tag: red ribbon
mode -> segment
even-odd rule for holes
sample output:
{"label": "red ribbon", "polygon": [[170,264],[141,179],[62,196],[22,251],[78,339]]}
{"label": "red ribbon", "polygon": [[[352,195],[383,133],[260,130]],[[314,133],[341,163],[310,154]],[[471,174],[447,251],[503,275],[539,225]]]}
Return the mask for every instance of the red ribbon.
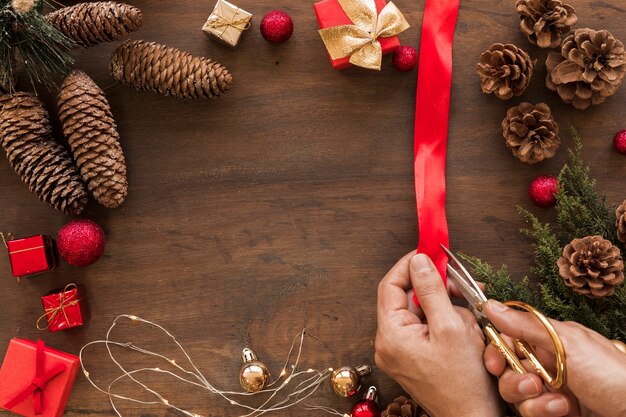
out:
{"label": "red ribbon", "polygon": [[460,0],[426,0],[421,39],[419,69],[416,99],[416,109],[414,139],[414,158],[415,186],[418,216],[419,238],[418,253],[425,253],[432,259],[445,283],[447,275],[446,271],[447,257],[440,245],[449,246],[448,228],[445,211],[446,181],[445,171],[451,80],[452,82],[452,47]]}
{"label": "red ribbon", "polygon": [[43,412],[43,392],[48,382],[66,370],[66,366],[60,363],[45,372],[45,345],[43,341],[38,340],[36,350],[36,371],[35,376],[29,385],[17,394],[8,402],[3,406],[7,409],[11,409],[26,399],[31,394],[33,394],[34,410],[35,415],[41,415]]}

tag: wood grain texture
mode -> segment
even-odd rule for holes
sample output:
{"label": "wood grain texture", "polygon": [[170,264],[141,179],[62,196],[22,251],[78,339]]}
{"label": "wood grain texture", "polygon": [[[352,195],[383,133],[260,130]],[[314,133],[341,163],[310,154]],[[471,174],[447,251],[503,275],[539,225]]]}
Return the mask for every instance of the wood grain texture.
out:
{"label": "wood grain texture", "polygon": [[[129,197],[121,208],[109,211],[92,203],[85,215],[101,224],[109,237],[105,256],[95,265],[80,269],[65,265],[53,272],[14,283],[6,255],[0,258],[0,288],[6,300],[0,304],[0,355],[4,355],[10,337],[42,338],[52,346],[75,354],[86,342],[101,338],[115,316],[126,312],[160,322],[177,335],[215,386],[236,389],[240,348],[248,345],[278,373],[293,337],[306,320],[310,335],[305,346],[304,367],[324,367],[373,362],[377,282],[397,259],[417,246],[417,235],[412,170],[412,130],[416,73],[398,74],[386,56],[381,74],[354,68],[339,72],[332,69],[319,36],[311,1],[237,0],[238,5],[254,14],[253,25],[236,51],[209,40],[200,29],[213,7],[212,1],[137,0],[134,4],[144,11],[144,27],[131,38],[156,41],[220,61],[233,72],[235,87],[217,101],[188,101],[138,92],[114,83],[107,71],[108,57],[117,44],[107,44],[79,52],[77,67],[87,72],[106,92],[117,121],[129,171]],[[495,263],[506,262],[518,278],[527,272],[532,248],[516,231],[524,224],[514,208],[518,203],[549,219],[550,213],[532,208],[525,192],[534,175],[558,172],[571,140],[565,132],[574,123],[585,138],[586,157],[599,184],[615,204],[626,196],[623,180],[626,160],[611,149],[612,135],[624,125],[626,87],[602,105],[580,113],[562,102],[544,86],[546,52],[530,45],[518,30],[513,1],[468,0],[462,3],[456,35],[448,162],[448,214],[453,247]],[[547,101],[563,131],[563,147],[555,159],[531,167],[518,162],[506,147],[499,128],[507,108],[523,101]],[[527,50],[538,64],[528,93],[507,103],[481,93],[475,68],[479,54],[494,42],[513,42]],[[0,229],[24,236],[40,233],[55,235],[68,218],[37,201],[5,162],[0,162]],[[85,284],[93,320],[83,329],[52,334],[36,332],[35,322],[41,311],[40,295],[70,282]],[[605,28],[626,41],[626,1],[576,1],[580,27]],[[205,416],[238,416],[224,400],[156,378],[168,398]],[[94,390],[80,375],[65,415],[114,415],[106,396]],[[264,11],[283,8],[295,19],[295,36],[284,45],[272,45],[263,40],[257,28]],[[402,43],[418,47],[424,1],[395,0],[413,27],[400,36]],[[92,373],[100,382],[115,372],[100,349],[88,355]],[[377,369],[370,381],[380,385],[383,401],[391,401],[401,390]],[[175,416],[163,409],[120,404],[128,416]],[[326,386],[313,401],[347,411],[352,402],[333,397]],[[138,327],[129,327],[127,337],[154,347],[155,333],[138,334]],[[275,414],[281,416],[321,415],[298,409]],[[52,114],[55,101],[47,97]]]}

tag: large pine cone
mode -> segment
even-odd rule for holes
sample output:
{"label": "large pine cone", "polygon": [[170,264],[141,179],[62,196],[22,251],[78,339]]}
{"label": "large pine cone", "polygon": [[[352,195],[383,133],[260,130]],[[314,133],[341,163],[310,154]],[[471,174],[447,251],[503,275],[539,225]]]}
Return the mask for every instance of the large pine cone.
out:
{"label": "large pine cone", "polygon": [[140,41],[126,41],[116,49],[110,59],[109,70],[115,79],[125,85],[148,91],[185,98],[214,98],[219,96],[230,88],[232,84],[232,76],[224,66],[207,58],[194,56],[190,54],[168,46],[139,40]]}
{"label": "large pine cone", "polygon": [[588,28],[582,28],[570,33],[564,40],[560,52],[549,52],[546,62],[548,73],[546,84],[549,89],[557,92],[563,101],[581,110],[603,102],[617,91],[621,85],[626,71],[626,54],[623,43],[618,40],[609,32],[605,30],[596,31]]}
{"label": "large pine cone", "polygon": [[43,104],[34,94],[18,92],[14,96],[6,95],[0,97],[0,140],[6,152],[9,162],[16,172],[31,191],[38,195],[41,201],[48,203],[56,209],[70,215],[76,215],[81,213],[87,205],[88,197],[85,187],[65,148],[55,142],[52,137],[48,114]]}
{"label": "large pine cone", "polygon": [[616,221],[617,237],[619,241],[626,244],[626,200],[616,209]]}
{"label": "large pine cone", "polygon": [[567,286],[571,287],[576,292],[591,297],[601,297],[613,295],[616,286],[624,281],[624,264],[620,253],[620,249],[607,240],[597,235],[574,240],[563,249],[563,255],[558,261],[559,273]]}
{"label": "large pine cone", "polygon": [[505,118],[502,122],[503,135],[507,145],[515,156],[523,162],[531,164],[554,157],[561,143],[558,126],[552,116],[551,110],[547,104],[541,103],[535,105],[525,102],[509,109]]}
{"label": "large pine cone", "polygon": [[416,401],[410,398],[404,396],[400,396],[387,406],[386,410],[383,411],[381,417],[429,417],[421,408]]}
{"label": "large pine cone", "polygon": [[559,0],[517,0],[516,5],[516,10],[520,17],[520,29],[527,37],[530,42],[543,48],[555,48],[559,46],[561,42],[561,36],[569,31],[570,27],[576,23],[578,19],[573,7],[563,3]]}
{"label": "large pine cone", "polygon": [[496,43],[489,47],[489,49],[481,54],[477,66],[477,72],[480,78],[482,91],[486,94],[495,94],[500,100],[507,100],[524,93],[530,82],[534,67],[534,63],[526,52],[512,44],[504,44]]}
{"label": "large pine cone", "polygon": [[79,45],[85,47],[93,46],[103,42],[115,41],[140,28],[144,17],[140,9],[130,5],[109,1],[107,2],[79,3],[75,5],[59,9],[47,15],[47,20],[60,31]]}
{"label": "large pine cone", "polygon": [[119,137],[110,107],[104,93],[88,75],[81,71],[75,70],[66,77],[59,92],[58,99],[59,117],[62,123],[64,134],[67,138],[73,155],[82,177],[94,198],[105,207],[114,208],[123,203],[128,191],[125,158],[119,142]]}

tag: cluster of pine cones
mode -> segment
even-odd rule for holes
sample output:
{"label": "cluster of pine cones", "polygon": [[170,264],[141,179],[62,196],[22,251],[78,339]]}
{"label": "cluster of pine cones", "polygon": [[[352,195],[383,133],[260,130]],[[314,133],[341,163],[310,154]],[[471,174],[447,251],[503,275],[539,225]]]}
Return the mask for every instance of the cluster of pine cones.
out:
{"label": "cluster of pine cones", "polygon": [[[115,122],[103,92],[88,75],[80,71],[74,71],[66,77],[59,91],[57,102],[64,135],[68,141],[71,155],[53,139],[48,114],[42,102],[32,93],[19,92],[0,96],[0,141],[6,152],[9,162],[19,176],[40,199],[66,214],[78,215],[86,208],[89,193],[104,207],[117,208],[126,198],[128,191],[125,160]],[[193,56],[177,49],[145,41],[126,41],[117,48],[110,59],[110,72],[118,82],[138,89],[186,98],[216,98],[232,86],[232,76],[224,66],[207,58]],[[59,9],[46,15],[48,22],[79,46],[90,47],[103,42],[116,41],[141,27],[143,19],[142,10],[127,4],[106,1],[81,3]]]}

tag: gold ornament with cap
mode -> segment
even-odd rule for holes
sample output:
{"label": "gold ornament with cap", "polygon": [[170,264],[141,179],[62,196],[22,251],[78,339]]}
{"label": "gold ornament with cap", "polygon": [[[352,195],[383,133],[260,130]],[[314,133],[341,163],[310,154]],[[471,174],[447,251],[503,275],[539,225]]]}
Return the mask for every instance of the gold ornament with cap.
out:
{"label": "gold ornament with cap", "polygon": [[240,384],[245,391],[252,393],[260,391],[266,387],[270,378],[270,372],[267,366],[262,362],[258,360],[254,352],[248,348],[244,348],[242,354],[243,364],[240,371]]}
{"label": "gold ornament with cap", "polygon": [[335,370],[331,373],[330,380],[331,387],[336,395],[346,398],[352,396],[359,391],[363,382],[371,373],[371,367],[364,365],[355,367],[345,366]]}

